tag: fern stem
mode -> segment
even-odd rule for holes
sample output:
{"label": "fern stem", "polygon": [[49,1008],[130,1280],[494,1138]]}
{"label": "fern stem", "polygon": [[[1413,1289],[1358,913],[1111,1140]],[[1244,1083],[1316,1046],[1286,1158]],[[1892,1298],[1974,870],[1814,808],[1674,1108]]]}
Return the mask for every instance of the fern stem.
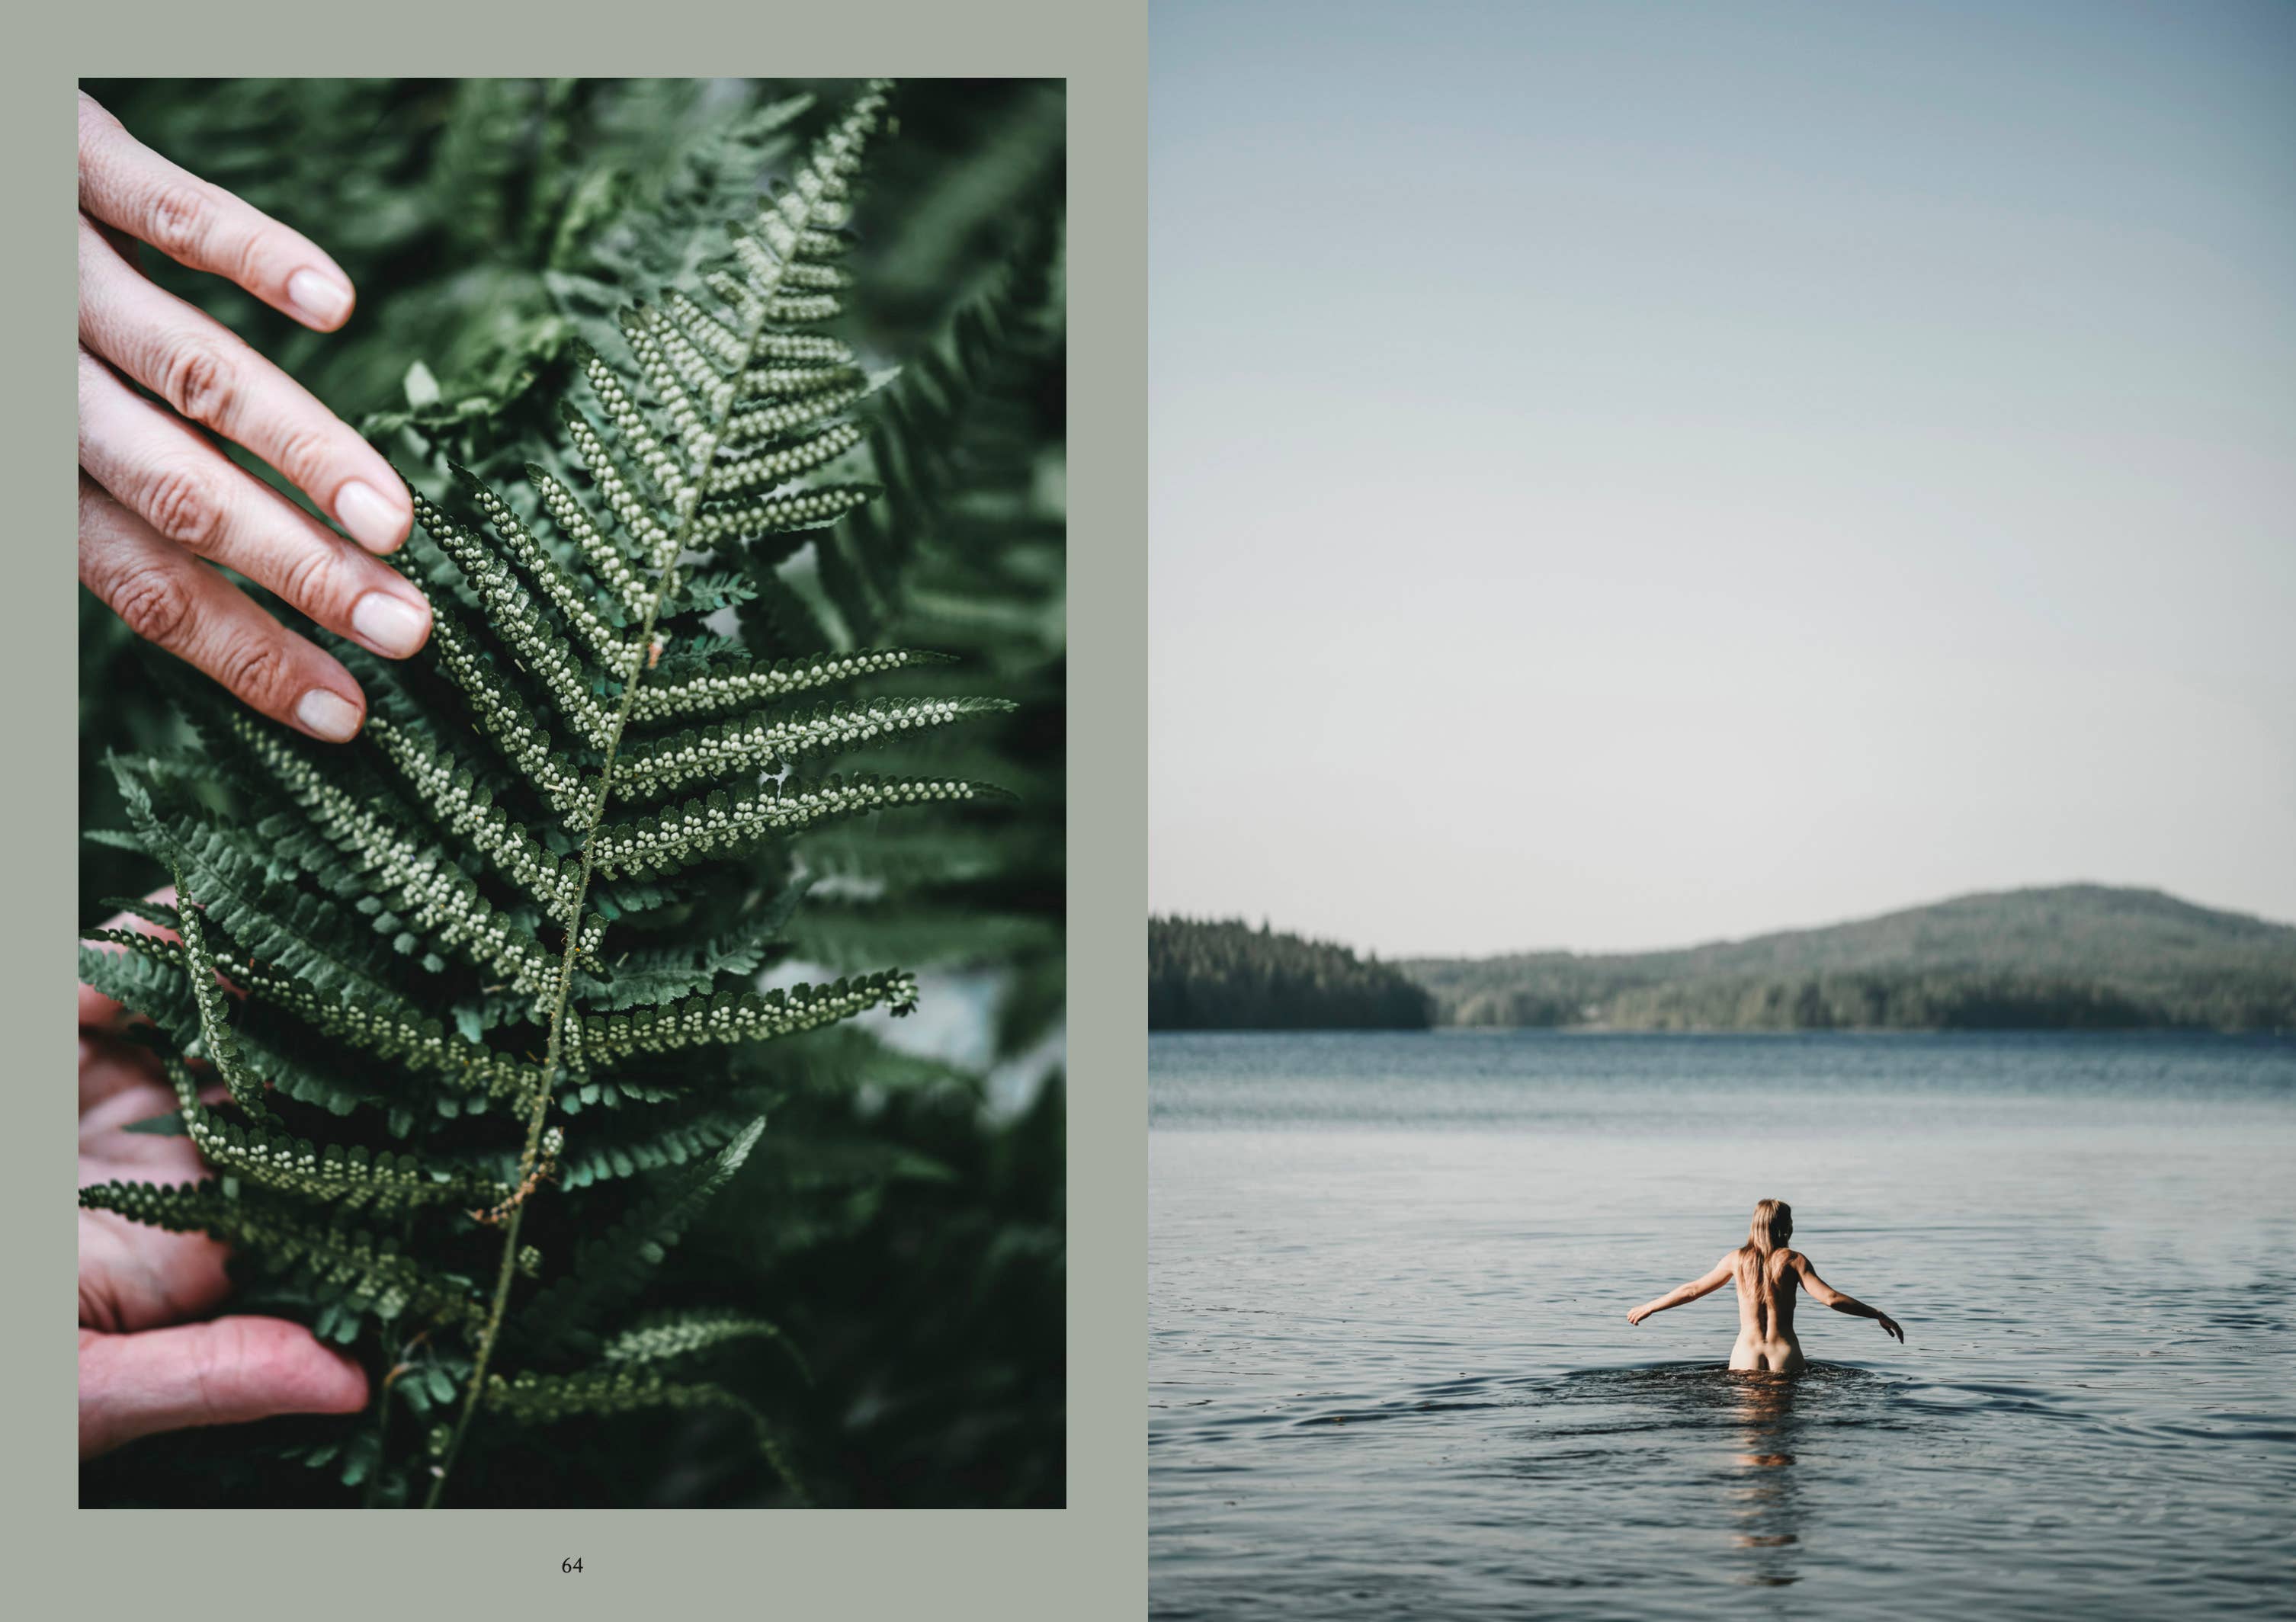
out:
{"label": "fern stem", "polygon": [[[579,880],[565,913],[566,940],[549,1022],[543,1069],[545,1079],[529,1119],[520,1163],[521,1180],[532,1170],[561,1075],[564,1025],[581,935],[580,920],[593,875],[597,837],[611,798],[611,780],[616,760],[647,666],[644,652],[651,646],[661,606],[675,593],[678,560],[685,548],[739,389],[727,389],[725,405],[710,417],[707,452],[681,499],[678,527],[660,553],[666,560],[632,646],[636,651],[604,746],[604,758],[582,843]],[[519,1233],[526,1205],[522,1202],[509,1214],[494,1298],[474,1356],[469,1386],[447,1449],[433,1470],[433,1479],[423,1508],[438,1507],[471,1421],[483,1395],[488,1365],[499,1337],[515,1274]],[[758,310],[743,332],[740,362],[732,374],[739,379],[750,365],[767,321],[771,300],[760,299]]]}

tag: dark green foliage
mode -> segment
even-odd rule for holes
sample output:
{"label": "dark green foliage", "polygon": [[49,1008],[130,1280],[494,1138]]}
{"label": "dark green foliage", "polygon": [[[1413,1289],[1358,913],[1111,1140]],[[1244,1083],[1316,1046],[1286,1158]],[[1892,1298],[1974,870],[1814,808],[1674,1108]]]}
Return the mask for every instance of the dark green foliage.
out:
{"label": "dark green foliage", "polygon": [[[394,560],[434,602],[432,647],[401,667],[332,643],[371,694],[366,734],[331,751],[190,692],[187,732],[155,724],[111,764],[131,840],[102,845],[104,891],[145,889],[153,872],[111,858],[127,842],[175,872],[182,906],[146,910],[184,944],[100,935],[82,975],[153,1020],[160,1039],[232,1080],[236,1106],[201,1105],[184,1069],[178,1118],[224,1177],[190,1191],[89,1190],[89,1204],[233,1240],[243,1307],[300,1318],[369,1361],[379,1400],[368,1416],[153,1438],[82,1473],[86,1503],[209,1502],[314,1502],[295,1476],[319,1466],[368,1503],[1059,1503],[1062,1423],[1059,1139],[1058,1076],[1037,1071],[1024,1124],[984,1109],[979,1072],[904,1055],[847,1020],[934,995],[908,966],[993,974],[1005,1006],[984,1061],[1013,1066],[1058,1014],[1059,857],[1027,824],[1059,826],[1058,625],[925,642],[912,601],[958,547],[952,481],[907,495],[900,534],[837,527],[882,488],[866,415],[900,395],[842,388],[855,352],[824,325],[850,299],[864,333],[873,233],[845,225],[853,154],[883,119],[876,90],[507,82],[361,91],[403,136],[364,181],[355,143],[298,197],[249,196],[291,220],[361,184],[414,201],[389,238],[423,330],[400,329],[392,399],[367,391],[366,420],[420,493],[418,537]],[[1037,414],[1013,446],[1026,474],[976,458],[1007,506],[962,536],[975,570],[1024,553],[1029,598],[1058,602],[1057,417]],[[988,374],[1025,393],[1059,366],[1057,283],[1028,323],[984,345],[967,319],[931,348],[938,388]],[[967,310],[1004,265],[1058,263],[1057,193],[1024,226],[944,254],[943,311]],[[325,112],[291,90],[224,86],[176,126],[188,147],[244,112],[261,140]],[[917,466],[967,463],[971,419],[941,417],[901,430]],[[861,956],[821,951],[814,911],[877,925]],[[442,269],[460,255],[498,261],[468,306]],[[808,1383],[826,1339],[869,1390]],[[1001,1317],[922,1304],[982,1287],[1010,1298]],[[371,311],[394,310],[390,277],[345,254]],[[155,145],[131,86],[91,87]],[[929,1358],[895,1352],[936,1316],[946,1332]],[[855,1421],[890,1400],[908,1417],[873,1438]],[[875,200],[880,233],[931,193]],[[809,1269],[830,1246],[851,1282],[825,1288]],[[758,983],[791,963],[842,979]]]}
{"label": "dark green foliage", "polygon": [[1149,1022],[1151,1029],[1423,1028],[1431,1023],[1432,1004],[1427,994],[1387,963],[1359,958],[1347,947],[1231,922],[1201,922],[1177,918],[1152,918],[1149,924]]}
{"label": "dark green foliage", "polygon": [[2177,1028],[2251,1031],[2296,1028],[2296,929],[2202,908],[2151,891],[2078,886],[1967,897],[1865,922],[1669,952],[1593,955],[1546,953],[1476,960],[1411,960],[1401,967],[1438,995],[1447,1023],[1508,1026],[1601,1025],[1622,1029],[1952,1029]]}

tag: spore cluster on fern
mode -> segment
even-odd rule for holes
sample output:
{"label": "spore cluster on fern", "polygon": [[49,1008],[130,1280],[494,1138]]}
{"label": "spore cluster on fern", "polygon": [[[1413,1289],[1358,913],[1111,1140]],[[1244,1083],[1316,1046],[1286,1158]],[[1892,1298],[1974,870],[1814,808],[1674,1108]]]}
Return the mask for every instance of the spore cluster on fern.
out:
{"label": "spore cluster on fern", "polygon": [[962,775],[848,772],[844,758],[1012,708],[1002,697],[872,692],[882,678],[943,663],[926,648],[813,648],[770,659],[726,625],[773,568],[872,502],[873,484],[839,474],[862,444],[874,379],[831,328],[843,304],[851,190],[889,95],[873,82],[732,242],[721,266],[620,315],[620,350],[574,355],[554,468],[530,461],[523,495],[455,464],[429,494],[416,468],[418,535],[392,561],[431,601],[432,642],[404,666],[332,643],[370,694],[370,722],[354,745],[331,750],[199,692],[182,695],[196,750],[114,758],[135,843],[173,877],[174,903],[129,908],[167,933],[99,930],[81,947],[81,978],[147,1018],[188,1134],[214,1175],[186,1187],[113,1183],[81,1190],[82,1205],[230,1242],[248,1299],[301,1316],[370,1362],[376,1406],[307,1449],[378,1503],[451,1502],[457,1467],[545,1422],[652,1409],[719,1412],[750,1432],[799,1497],[803,1488],[756,1405],[709,1372],[727,1348],[786,1345],[770,1320],[704,1305],[633,1314],[662,1254],[754,1151],[787,1077],[777,1040],[916,1002],[915,977],[890,964],[826,983],[756,989],[812,879],[791,842],[835,823],[942,815],[989,791]]}

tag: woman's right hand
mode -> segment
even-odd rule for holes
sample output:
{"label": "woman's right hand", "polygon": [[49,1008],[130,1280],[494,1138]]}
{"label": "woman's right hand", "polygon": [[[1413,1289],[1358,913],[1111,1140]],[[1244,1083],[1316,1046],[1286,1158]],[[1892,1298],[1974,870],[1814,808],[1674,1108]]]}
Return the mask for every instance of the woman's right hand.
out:
{"label": "woman's right hand", "polygon": [[1893,1336],[1901,1343],[1905,1340],[1904,1332],[1898,1324],[1886,1315],[1876,1312],[1875,1315],[1880,1325],[1886,1332]]}
{"label": "woman's right hand", "polygon": [[[78,110],[78,321],[79,578],[140,635],[209,674],[255,709],[324,741],[348,741],[364,725],[364,697],[340,662],[279,624],[209,564],[230,567],[275,593],[321,625],[389,659],[410,656],[428,639],[431,612],[419,590],[374,557],[403,544],[413,522],[409,494],[384,458],[310,395],[219,324],[143,276],[134,261],[139,242],[190,267],[218,274],[316,332],[333,332],[350,315],[354,292],[344,272],[307,239],[146,148],[85,93]],[[230,461],[203,430],[236,442],[277,470],[355,537],[354,545]]]}

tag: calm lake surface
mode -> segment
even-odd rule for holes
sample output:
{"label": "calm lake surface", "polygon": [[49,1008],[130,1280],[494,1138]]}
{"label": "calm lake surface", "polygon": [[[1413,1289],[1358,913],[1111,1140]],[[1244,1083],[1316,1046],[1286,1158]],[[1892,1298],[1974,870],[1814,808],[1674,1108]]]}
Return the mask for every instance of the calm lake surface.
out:
{"label": "calm lake surface", "polygon": [[[1662,1036],[1453,1033],[1162,1036],[1151,1038],[1150,1503],[1152,1614],[1162,1618],[1841,1617],[2249,1617],[2296,1615],[2296,1042],[2075,1036]],[[1827,1281],[1901,1320],[1908,1343],[1804,1299],[1796,1319],[1813,1370],[1797,1380],[1726,1372],[1736,1314],[1728,1289],[1629,1328],[1626,1309],[1704,1271],[1742,1239],[1761,1196],[1792,1202],[1795,1240]]]}

